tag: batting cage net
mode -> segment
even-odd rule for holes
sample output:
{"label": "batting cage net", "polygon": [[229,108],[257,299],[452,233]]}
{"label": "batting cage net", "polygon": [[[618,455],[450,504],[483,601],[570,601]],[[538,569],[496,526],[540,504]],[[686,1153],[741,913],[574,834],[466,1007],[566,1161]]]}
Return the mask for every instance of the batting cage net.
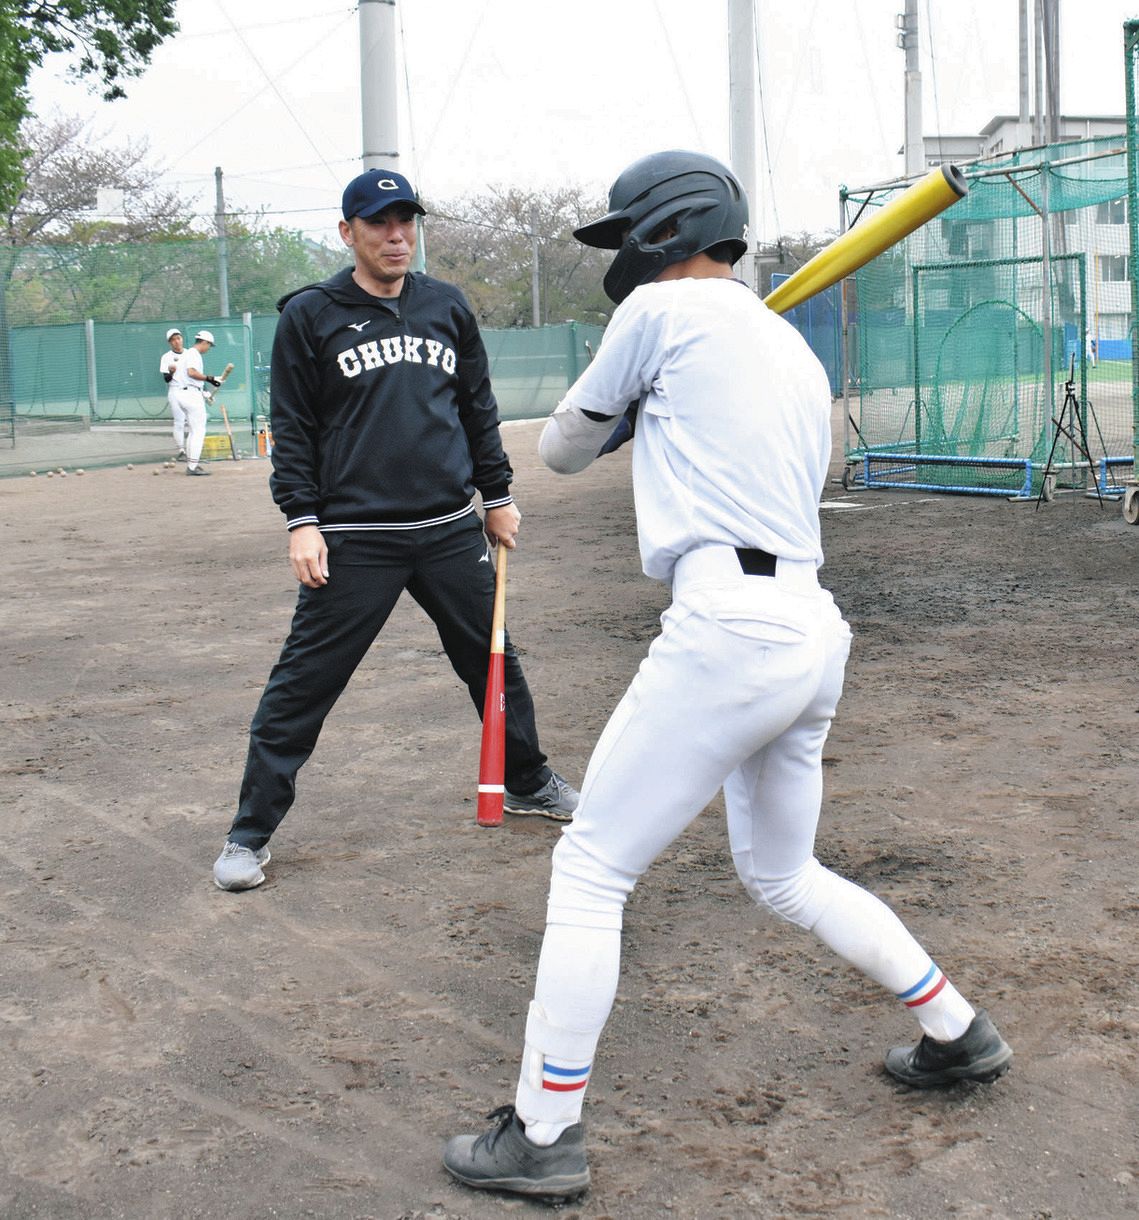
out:
{"label": "batting cage net", "polygon": [[[1120,495],[1133,467],[1139,420],[1132,376],[1134,315],[1131,296],[1126,140],[1120,135],[1036,148],[961,166],[969,184],[968,196],[859,271],[844,287],[847,484],[1031,497],[1067,486]],[[893,200],[908,184],[902,183],[842,195],[846,228]]]}
{"label": "batting cage net", "polygon": [[[169,328],[179,328],[188,347],[199,330],[209,330],[217,341],[205,358],[205,372],[219,376],[227,363],[235,367],[210,404],[206,456],[230,456],[222,407],[231,425],[238,453],[263,455],[271,442],[269,368],[277,317],[275,302],[284,292],[327,277],[345,264],[342,255],[285,233],[226,240],[223,251],[216,240],[43,246],[0,249],[0,270],[5,288],[0,297],[0,473],[167,458],[173,453],[167,386],[158,370]],[[570,323],[527,330],[483,331],[503,419],[534,418],[548,413],[586,364],[601,338],[602,327]],[[247,308],[228,317],[218,316],[223,252],[229,300]]]}

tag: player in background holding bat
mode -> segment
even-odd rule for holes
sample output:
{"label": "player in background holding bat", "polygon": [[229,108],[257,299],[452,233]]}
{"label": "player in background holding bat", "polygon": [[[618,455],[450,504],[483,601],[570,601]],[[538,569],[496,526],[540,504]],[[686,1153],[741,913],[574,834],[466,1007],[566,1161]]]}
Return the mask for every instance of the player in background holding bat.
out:
{"label": "player in background holding bat", "polygon": [[[225,405],[218,402],[218,407],[223,420],[223,424],[227,437],[232,460],[238,460],[237,451],[227,411]],[[219,378],[212,381],[214,389],[218,389],[228,378],[234,368],[234,364],[231,362],[226,364]],[[213,405],[214,401],[214,390],[205,390],[202,395],[208,404]]]}
{"label": "player in background holding bat", "polygon": [[201,462],[201,453],[206,433],[207,409],[203,394],[206,384],[216,387],[221,384],[220,379],[204,373],[203,356],[215,343],[213,333],[202,329],[195,335],[193,345],[183,353],[174,370],[171,385],[171,393],[186,416],[188,431],[186,446],[187,475],[196,476],[209,475],[209,471]]}
{"label": "player in background holding bat", "polygon": [[821,865],[812,851],[822,796],[822,750],[841,691],[851,632],[815,573],[822,562],[818,507],[831,453],[829,385],[824,370],[799,334],[731,274],[746,248],[747,200],[730,170],[703,154],[668,151],[636,161],[615,181],[608,214],[575,233],[584,244],[618,251],[603,283],[618,305],[596,356],[545,425],[539,451],[548,466],[566,475],[584,469],[604,448],[631,401],[639,403],[633,438],[633,479],[640,548],[645,574],[671,584],[673,601],[644,662],[600,737],[588,767],[577,814],[554,850],[547,919],[514,1104],[493,1112],[498,1124],[479,1136],[457,1136],[445,1147],[444,1165],[469,1186],[543,1196],[576,1195],[590,1182],[580,1116],[597,1044],[617,991],[623,907],[641,874],[723,788],[731,848],[739,876],[756,903],[805,929],[896,997],[920,1024],[920,1042],[887,1053],[886,1071],[915,1088],[995,1079],[1013,1057],[988,1016],[970,1006],[890,909],[873,895]]}
{"label": "player in background holding bat", "polygon": [[[294,801],[296,772],[312,752],[326,717],[405,589],[435,622],[443,648],[480,714],[485,700],[496,575],[486,538],[514,550],[521,515],[509,490],[513,475],[501,442],[487,356],[473,313],[457,287],[410,270],[422,207],[408,179],[392,171],[370,170],[349,182],[342,199],[341,237],[354,254],[355,266],[285,297],[272,351],[273,498],[286,516],[291,567],[301,586],[291,630],[253,719],[237,814],[213,871],[216,884],[226,890],[248,889],[262,882],[270,837]],[[577,805],[577,792],[548,766],[539,743],[532,699],[513,645],[505,639],[505,810],[567,822]],[[480,495],[485,518],[480,523],[472,499]]]}
{"label": "player in background holding bat", "polygon": [[180,461],[186,458],[186,442],[188,423],[185,411],[175,392],[173,382],[175,370],[184,349],[184,339],[181,331],[176,328],[170,328],[165,335],[170,349],[164,353],[160,361],[160,372],[168,387],[168,404],[170,408],[173,422],[173,434],[176,447],[175,461]]}

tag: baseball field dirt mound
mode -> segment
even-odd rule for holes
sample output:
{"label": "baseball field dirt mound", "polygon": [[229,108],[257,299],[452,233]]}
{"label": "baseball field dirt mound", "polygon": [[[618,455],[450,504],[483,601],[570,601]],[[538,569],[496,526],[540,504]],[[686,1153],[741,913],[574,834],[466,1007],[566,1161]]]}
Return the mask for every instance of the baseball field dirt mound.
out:
{"label": "baseball field dirt mound", "polygon": [[[257,891],[221,893],[209,873],[232,816],[249,719],[287,628],[295,596],[281,519],[268,498],[266,462],[217,462],[209,482],[128,469],[90,471],[85,478],[0,481],[0,519],[8,576],[3,607],[0,900],[0,1215],[17,1218],[299,1217],[460,1220],[544,1213],[543,1205],[474,1194],[452,1182],[439,1163],[443,1140],[511,1098],[541,932],[555,823],[508,816],[499,830],[475,826],[479,723],[425,616],[405,598],[329,720]],[[597,1219],[844,1217],[1118,1220],[1139,1214],[1139,888],[1139,723],[1136,531],[1093,500],[1062,497],[1044,507],[902,493],[848,493],[832,481],[824,503],[825,577],[855,631],[846,689],[827,749],[819,857],[892,903],[962,991],[987,1006],[1017,1055],[997,1084],[914,1093],[884,1076],[883,1053],[916,1032],[905,1011],[803,933],[754,909],[734,876],[719,798],[648,873],[628,904],[621,988],[585,1104],[592,1190],[560,1215]],[[666,592],[638,574],[626,449],[570,480],[547,473],[536,459],[537,422],[505,428],[524,523],[511,568],[507,626],[520,646],[552,765],[579,782],[593,743],[653,637]]]}

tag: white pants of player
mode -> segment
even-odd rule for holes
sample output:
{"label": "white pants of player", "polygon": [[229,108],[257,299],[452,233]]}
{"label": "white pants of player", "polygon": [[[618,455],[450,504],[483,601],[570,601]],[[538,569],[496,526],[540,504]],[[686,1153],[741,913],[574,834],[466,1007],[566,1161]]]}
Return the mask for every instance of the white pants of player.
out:
{"label": "white pants of player", "polygon": [[184,452],[186,448],[188,422],[185,410],[176,396],[176,391],[171,388],[168,392],[168,404],[171,412],[173,424],[173,436],[177,452]]}
{"label": "white pants of player", "polygon": [[201,391],[196,389],[181,388],[172,391],[169,395],[173,407],[174,403],[185,415],[188,434],[185,446],[187,457],[187,464],[191,467],[195,467],[199,461],[206,433],[207,415],[206,405]]}
{"label": "white pants of player", "polygon": [[596,1043],[617,991],[623,906],[642,873],[723,787],[731,849],[738,874],[755,901],[817,934],[826,944],[898,994],[911,986],[929,968],[929,958],[880,900],[821,866],[812,854],[822,794],[822,750],[841,691],[851,635],[830,594],[819,587],[813,564],[779,562],[774,578],[743,575],[734,549],[716,546],[692,551],[677,564],[671,605],[662,618],[662,630],[596,744],[584,781],[578,811],[554,850],[547,922],[515,1106],[525,1123],[563,1124],[580,1114],[581,1093],[549,1091],[583,1086]]}

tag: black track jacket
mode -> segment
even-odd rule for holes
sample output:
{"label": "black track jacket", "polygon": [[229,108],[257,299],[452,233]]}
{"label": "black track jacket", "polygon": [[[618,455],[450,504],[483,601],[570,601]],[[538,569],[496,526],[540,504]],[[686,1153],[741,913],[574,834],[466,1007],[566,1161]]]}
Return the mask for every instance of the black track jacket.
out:
{"label": "black track jacket", "polygon": [[282,298],[271,361],[272,493],[290,528],[316,524],[324,531],[417,529],[445,523],[473,512],[472,496],[480,491],[484,509],[510,504],[511,469],[501,444],[497,406],[490,384],[488,360],[474,315],[459,288],[422,274],[407,273],[400,297],[386,301],[364,292],[348,270]]}

